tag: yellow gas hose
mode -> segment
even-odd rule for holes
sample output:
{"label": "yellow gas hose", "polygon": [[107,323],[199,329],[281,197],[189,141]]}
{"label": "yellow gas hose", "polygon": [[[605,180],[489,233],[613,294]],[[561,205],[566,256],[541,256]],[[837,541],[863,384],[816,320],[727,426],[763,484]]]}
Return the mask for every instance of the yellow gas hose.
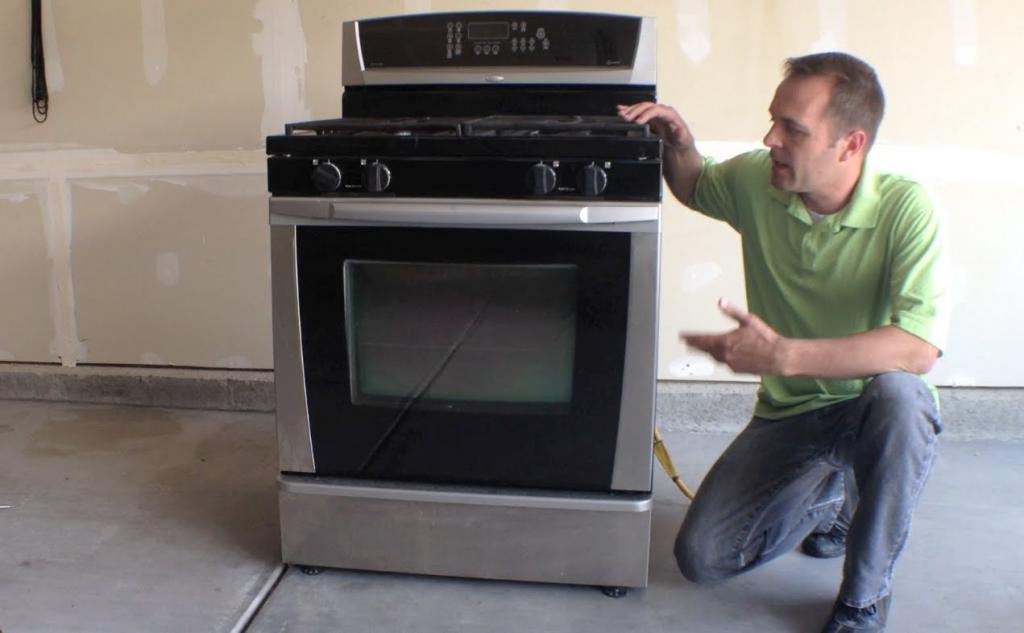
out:
{"label": "yellow gas hose", "polygon": [[662,467],[666,473],[686,497],[691,500],[694,498],[694,494],[681,479],[663,442],[663,439],[659,431],[655,428],[653,448],[654,453]]}

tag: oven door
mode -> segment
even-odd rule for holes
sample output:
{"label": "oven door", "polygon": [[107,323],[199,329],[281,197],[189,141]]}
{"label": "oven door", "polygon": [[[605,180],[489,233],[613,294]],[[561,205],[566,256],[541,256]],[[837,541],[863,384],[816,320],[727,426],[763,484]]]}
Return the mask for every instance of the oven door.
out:
{"label": "oven door", "polygon": [[[361,479],[574,490],[649,490],[654,389],[654,346],[657,260],[657,206],[616,207],[627,215],[576,205],[468,204],[406,201],[333,202],[327,219],[321,201],[271,201],[279,223],[273,230],[275,348],[283,470]],[[296,220],[303,207],[320,221]]]}

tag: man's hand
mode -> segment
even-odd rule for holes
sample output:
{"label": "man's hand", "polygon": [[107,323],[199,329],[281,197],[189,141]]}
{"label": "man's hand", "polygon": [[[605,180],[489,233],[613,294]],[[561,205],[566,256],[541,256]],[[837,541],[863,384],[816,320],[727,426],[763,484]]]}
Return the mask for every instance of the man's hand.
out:
{"label": "man's hand", "polygon": [[735,372],[780,376],[798,376],[820,379],[857,379],[895,371],[923,374],[929,372],[939,355],[939,350],[928,342],[891,324],[853,335],[835,338],[801,339],[782,337],[756,315],[747,313],[720,299],[719,308],[740,326],[731,332],[719,334],[696,334],[680,333],[680,339],[727,365]]}
{"label": "man's hand", "polygon": [[631,105],[621,105],[617,106],[619,117],[627,121],[640,124],[646,124],[671,147],[687,151],[694,148],[694,139],[688,127],[676,110],[670,106],[649,102],[643,102]]}
{"label": "man's hand", "polygon": [[672,107],[651,102],[644,102],[631,105],[618,105],[618,114],[623,120],[640,124],[647,124],[663,140],[665,149],[664,154],[663,172],[670,189],[677,199],[685,205],[689,202],[694,192],[696,184],[703,167],[703,158],[696,148],[695,141],[687,125],[677,111]]}
{"label": "man's hand", "polygon": [[688,344],[709,354],[716,360],[725,364],[735,372],[763,375],[784,375],[783,364],[786,339],[777,333],[756,315],[747,313],[721,298],[718,304],[722,312],[736,321],[740,327],[730,332],[718,334],[694,334],[680,333],[680,339]]}

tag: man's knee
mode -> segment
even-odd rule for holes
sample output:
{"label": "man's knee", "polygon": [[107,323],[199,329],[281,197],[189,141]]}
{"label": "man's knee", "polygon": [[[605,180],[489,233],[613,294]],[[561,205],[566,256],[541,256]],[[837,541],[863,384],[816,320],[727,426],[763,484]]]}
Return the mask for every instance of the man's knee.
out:
{"label": "man's knee", "polygon": [[722,574],[720,561],[716,561],[716,553],[719,549],[714,542],[704,537],[685,520],[675,541],[674,552],[677,564],[683,576],[692,582],[700,584],[711,583],[722,580],[731,574]]}
{"label": "man's knee", "polygon": [[872,408],[882,415],[875,416],[876,423],[881,423],[893,430],[902,430],[911,431],[909,427],[926,428],[936,433],[941,430],[933,396],[924,380],[915,374],[904,372],[888,372],[877,376],[869,382],[864,391],[864,396],[868,397],[872,403]]}
{"label": "man's knee", "polygon": [[865,393],[870,394],[876,398],[889,401],[897,402],[931,396],[926,384],[920,376],[911,373],[898,371],[880,374],[873,378],[865,388]]}

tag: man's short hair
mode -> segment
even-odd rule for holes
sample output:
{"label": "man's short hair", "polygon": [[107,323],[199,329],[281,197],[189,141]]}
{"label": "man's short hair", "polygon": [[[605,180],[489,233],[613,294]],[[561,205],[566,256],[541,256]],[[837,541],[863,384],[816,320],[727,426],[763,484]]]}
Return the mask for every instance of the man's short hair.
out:
{"label": "man's short hair", "polygon": [[827,111],[836,125],[835,137],[858,128],[866,131],[869,149],[874,142],[884,113],[885,99],[879,80],[873,68],[863,61],[849,54],[838,52],[825,52],[787,59],[785,63],[785,78],[819,76],[834,78],[834,84]]}

